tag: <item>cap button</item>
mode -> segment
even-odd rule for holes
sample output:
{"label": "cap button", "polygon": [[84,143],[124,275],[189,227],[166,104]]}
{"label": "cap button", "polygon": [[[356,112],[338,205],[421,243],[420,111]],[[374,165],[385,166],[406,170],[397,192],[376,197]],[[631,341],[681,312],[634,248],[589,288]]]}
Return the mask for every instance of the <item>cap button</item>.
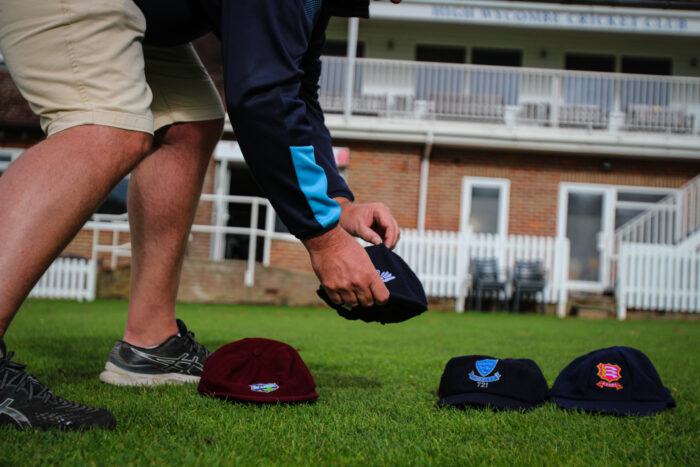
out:
{"label": "cap button", "polygon": [[260,349],[254,349],[252,352],[252,353],[254,357],[258,357],[262,355],[262,353]]}

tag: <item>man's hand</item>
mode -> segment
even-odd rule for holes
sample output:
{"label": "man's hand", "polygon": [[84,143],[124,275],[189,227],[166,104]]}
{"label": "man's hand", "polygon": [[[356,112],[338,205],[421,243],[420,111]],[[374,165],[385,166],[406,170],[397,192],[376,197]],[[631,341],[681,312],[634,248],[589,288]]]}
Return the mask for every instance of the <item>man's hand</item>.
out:
{"label": "man's hand", "polygon": [[393,249],[399,240],[400,233],[397,221],[395,220],[388,207],[382,203],[356,204],[351,202],[346,198],[338,197],[333,199],[340,204],[342,209],[342,213],[340,219],[340,226],[350,234],[358,237],[372,244],[377,245],[383,242],[389,248]]}
{"label": "man's hand", "polygon": [[352,308],[359,304],[366,307],[376,304],[381,305],[387,302],[389,298],[389,293],[366,252],[358,242],[354,239],[340,226],[318,237],[302,240],[302,242],[309,252],[313,269],[333,303],[346,305]]}

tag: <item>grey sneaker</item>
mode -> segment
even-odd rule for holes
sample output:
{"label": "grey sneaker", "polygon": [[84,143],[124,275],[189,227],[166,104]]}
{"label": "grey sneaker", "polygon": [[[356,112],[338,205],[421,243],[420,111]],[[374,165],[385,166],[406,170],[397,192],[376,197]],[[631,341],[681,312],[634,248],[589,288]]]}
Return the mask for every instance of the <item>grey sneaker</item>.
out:
{"label": "grey sneaker", "polygon": [[24,372],[25,366],[12,361],[14,352],[7,353],[4,342],[0,338],[0,425],[11,425],[21,430],[33,428],[45,429],[54,428],[66,430],[83,430],[93,428],[113,429],[116,425],[116,421],[113,415],[107,410],[83,405],[57,396],[33,376]]}
{"label": "grey sneaker", "polygon": [[195,341],[193,332],[188,331],[184,323],[178,319],[177,323],[179,331],[179,335],[172,336],[156,348],[150,349],[139,348],[120,340],[116,342],[111,352],[104,371],[100,375],[100,380],[106,383],[121,386],[149,386],[165,384],[178,384],[199,381],[203,368],[204,363],[210,353],[204,346]]}

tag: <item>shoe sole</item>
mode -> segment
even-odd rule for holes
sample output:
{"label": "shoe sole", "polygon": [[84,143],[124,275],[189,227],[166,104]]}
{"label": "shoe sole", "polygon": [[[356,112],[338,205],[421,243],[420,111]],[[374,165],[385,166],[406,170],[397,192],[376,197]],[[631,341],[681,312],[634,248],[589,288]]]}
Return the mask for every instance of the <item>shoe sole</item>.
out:
{"label": "shoe sole", "polygon": [[194,383],[199,382],[200,376],[186,375],[178,373],[156,374],[144,374],[132,372],[118,367],[110,362],[106,362],[105,369],[100,375],[99,378],[102,382],[118,386],[154,386],[168,384],[177,384]]}

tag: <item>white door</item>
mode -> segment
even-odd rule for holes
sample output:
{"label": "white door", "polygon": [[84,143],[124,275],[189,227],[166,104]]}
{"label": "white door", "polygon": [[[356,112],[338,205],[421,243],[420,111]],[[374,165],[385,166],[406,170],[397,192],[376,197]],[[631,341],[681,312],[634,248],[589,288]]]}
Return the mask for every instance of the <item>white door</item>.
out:
{"label": "white door", "polygon": [[600,292],[606,288],[608,280],[609,256],[611,252],[610,241],[614,232],[614,201],[615,191],[613,187],[584,185],[569,183],[561,183],[559,193],[559,208],[557,230],[557,236],[569,238],[570,243],[569,290],[595,291]]}

